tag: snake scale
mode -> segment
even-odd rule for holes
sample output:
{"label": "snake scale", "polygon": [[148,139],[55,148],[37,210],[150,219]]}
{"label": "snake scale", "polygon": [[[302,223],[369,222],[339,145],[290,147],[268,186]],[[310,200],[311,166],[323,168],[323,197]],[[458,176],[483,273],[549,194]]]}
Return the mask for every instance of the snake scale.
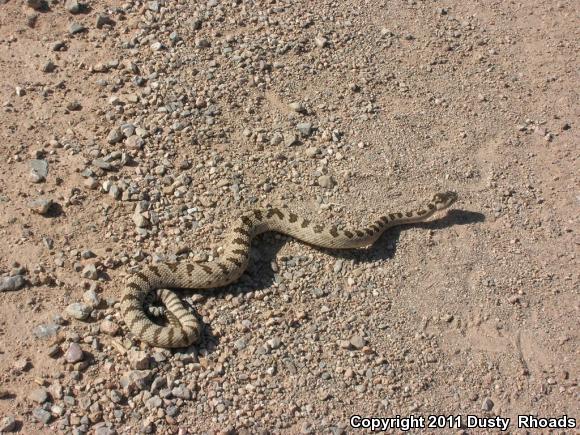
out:
{"label": "snake scale", "polygon": [[[346,249],[363,247],[374,243],[385,230],[394,226],[424,221],[436,212],[447,208],[456,201],[458,195],[454,192],[449,191],[435,194],[432,200],[419,209],[403,213],[391,213],[381,216],[368,227],[354,230],[342,230],[332,226],[324,226],[312,223],[291,212],[274,208],[252,210],[242,215],[228,234],[223,252],[217,261],[202,263],[183,262],[185,263],[150,265],[129,277],[121,302],[121,309],[125,322],[132,333],[139,339],[153,346],[174,348],[187,346],[198,341],[201,334],[201,325],[194,315],[185,309],[177,295],[166,288],[182,288],[205,289],[221,287],[233,282],[241,276],[247,266],[252,238],[263,232],[273,231],[285,234],[312,245],[333,249]],[[152,294],[161,300],[167,308],[165,312],[169,325],[161,326],[153,322],[145,313],[144,304]]]}

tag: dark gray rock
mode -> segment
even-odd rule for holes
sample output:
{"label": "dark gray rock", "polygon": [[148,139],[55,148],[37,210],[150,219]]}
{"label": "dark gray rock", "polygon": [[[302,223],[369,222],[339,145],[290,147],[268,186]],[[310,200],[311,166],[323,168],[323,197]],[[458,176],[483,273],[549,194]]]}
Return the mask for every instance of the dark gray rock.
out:
{"label": "dark gray rock", "polygon": [[296,126],[296,127],[302,135],[306,137],[311,135],[312,131],[312,124],[310,123],[305,123],[307,122],[303,123],[298,123]]}
{"label": "dark gray rock", "polygon": [[74,22],[69,25],[69,33],[72,35],[84,32],[86,31],[86,27],[79,23],[75,22]]}
{"label": "dark gray rock", "polygon": [[0,278],[0,292],[7,291],[13,291],[18,290],[25,285],[25,279],[20,275],[14,275],[16,276],[4,277]]}
{"label": "dark gray rock", "polygon": [[47,411],[42,408],[35,408],[32,412],[33,417],[37,420],[45,424],[47,424],[51,421],[52,417],[50,412]]}
{"label": "dark gray rock", "polygon": [[76,0],[66,0],[65,5],[64,5],[67,11],[73,14],[77,14],[83,11],[83,5],[81,4]]}

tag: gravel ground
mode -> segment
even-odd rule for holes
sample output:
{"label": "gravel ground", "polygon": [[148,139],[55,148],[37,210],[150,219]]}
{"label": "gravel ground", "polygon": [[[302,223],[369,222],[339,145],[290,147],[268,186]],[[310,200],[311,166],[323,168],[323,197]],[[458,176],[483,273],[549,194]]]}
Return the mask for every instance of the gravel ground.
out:
{"label": "gravel ground", "polygon": [[[578,8],[574,2],[375,1],[235,0],[133,2],[0,0],[0,287],[0,432],[96,434],[155,433],[163,434],[352,433],[348,417],[445,414],[512,417],[512,423],[518,414],[578,417],[578,213],[580,202],[578,171]],[[174,351],[146,347],[128,333],[118,310],[124,275],[152,262],[215,261],[228,226],[245,209],[257,206],[287,207],[317,222],[358,225],[383,212],[405,210],[448,188],[461,195],[454,209],[430,222],[392,230],[371,248],[349,252],[322,251],[273,233],[258,237],[242,280],[222,290],[179,292],[203,320],[204,332],[200,345]],[[447,430],[452,433],[473,432],[466,427]]]}

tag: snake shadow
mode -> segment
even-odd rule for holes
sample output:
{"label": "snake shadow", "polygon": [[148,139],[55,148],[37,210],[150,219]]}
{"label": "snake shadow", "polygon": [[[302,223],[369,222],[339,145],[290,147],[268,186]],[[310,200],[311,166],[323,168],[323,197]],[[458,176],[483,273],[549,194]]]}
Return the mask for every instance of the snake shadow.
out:
{"label": "snake shadow", "polygon": [[[290,237],[276,238],[273,233],[264,233],[253,240],[248,267],[239,281],[222,288],[218,288],[213,291],[189,289],[182,289],[184,295],[193,295],[200,294],[207,298],[211,297],[218,299],[226,298],[230,295],[235,297],[244,295],[251,292],[266,291],[277,292],[277,288],[272,285],[276,282],[278,273],[272,269],[272,262]],[[327,249],[309,245],[311,248],[337,258],[354,261],[355,264],[392,259],[396,254],[397,246],[401,232],[409,228],[420,228],[430,230],[439,230],[458,225],[465,225],[484,222],[486,217],[481,213],[462,210],[452,209],[445,216],[431,221],[398,226],[388,230],[371,246],[364,248],[345,250]],[[199,343],[186,349],[185,352],[206,355],[212,353],[219,345],[219,335],[214,333],[210,324],[206,323],[192,304],[185,300],[184,304],[196,317],[202,326],[202,339]]]}

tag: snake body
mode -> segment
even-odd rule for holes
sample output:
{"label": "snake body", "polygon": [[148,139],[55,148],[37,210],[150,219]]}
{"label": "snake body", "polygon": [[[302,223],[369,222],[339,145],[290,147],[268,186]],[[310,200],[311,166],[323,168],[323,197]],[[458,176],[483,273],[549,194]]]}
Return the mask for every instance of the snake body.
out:
{"label": "snake body", "polygon": [[[436,193],[432,200],[420,208],[404,213],[391,213],[381,216],[368,227],[354,230],[342,230],[335,227],[315,224],[290,212],[276,208],[256,209],[243,214],[236,222],[228,234],[223,253],[217,261],[202,263],[187,262],[175,264],[164,264],[150,265],[129,277],[121,301],[121,309],[126,325],[137,338],[153,346],[174,348],[187,346],[198,341],[201,334],[201,325],[194,315],[185,309],[177,295],[166,288],[182,288],[207,289],[225,286],[237,280],[247,267],[252,237],[264,232],[273,231],[285,234],[312,245],[333,249],[347,249],[363,247],[374,243],[385,230],[394,226],[424,221],[436,212],[447,208],[456,201],[458,195],[454,192]],[[161,326],[153,322],[144,312],[144,303],[153,293],[165,304],[168,325]]]}

